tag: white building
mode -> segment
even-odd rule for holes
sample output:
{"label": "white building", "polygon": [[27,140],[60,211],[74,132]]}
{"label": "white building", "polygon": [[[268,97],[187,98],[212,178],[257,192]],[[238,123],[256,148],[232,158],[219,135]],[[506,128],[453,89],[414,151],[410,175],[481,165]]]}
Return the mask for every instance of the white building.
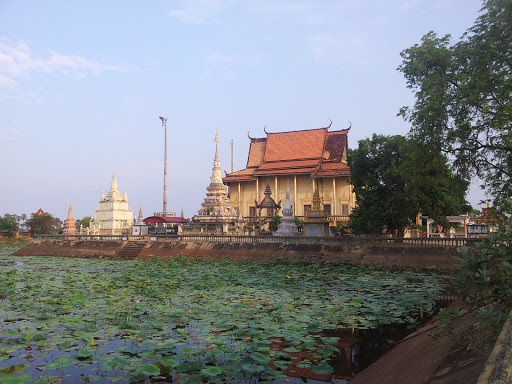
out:
{"label": "white building", "polygon": [[100,206],[95,210],[93,218],[90,223],[90,232],[93,234],[122,234],[130,231],[133,224],[133,214],[130,206],[129,208],[127,193],[125,192],[123,198],[118,189],[116,176],[114,171],[110,190],[105,197],[103,191],[100,200]]}

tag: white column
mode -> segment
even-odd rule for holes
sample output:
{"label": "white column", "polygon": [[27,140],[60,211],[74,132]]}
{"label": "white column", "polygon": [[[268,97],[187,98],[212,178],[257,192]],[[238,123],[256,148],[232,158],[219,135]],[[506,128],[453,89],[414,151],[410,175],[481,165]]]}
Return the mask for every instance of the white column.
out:
{"label": "white column", "polygon": [[256,177],[256,200],[258,203],[258,204],[260,203],[259,198],[259,179],[260,178]]}
{"label": "white column", "polygon": [[294,177],[294,199],[293,212],[295,217],[297,213],[297,203],[298,205],[297,196],[297,178],[295,174]]}
{"label": "white column", "polygon": [[[275,198],[276,204],[279,200],[278,187],[278,179],[276,175],[275,178]],[[277,215],[277,212],[276,213]]]}
{"label": "white column", "polygon": [[335,217],[336,213],[336,187],[335,178],[334,176],[332,180],[333,182],[333,214]]}
{"label": "white column", "polygon": [[239,214],[243,216],[244,216],[243,207],[242,209],[241,202],[241,182],[238,182],[238,200]]}

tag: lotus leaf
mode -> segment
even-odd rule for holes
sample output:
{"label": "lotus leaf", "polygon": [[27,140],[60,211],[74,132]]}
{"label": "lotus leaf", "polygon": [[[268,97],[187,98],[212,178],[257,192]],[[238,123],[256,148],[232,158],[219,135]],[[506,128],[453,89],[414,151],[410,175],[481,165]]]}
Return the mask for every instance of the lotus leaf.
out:
{"label": "lotus leaf", "polygon": [[160,367],[159,369],[156,365],[150,364],[142,364],[137,367],[137,371],[149,376],[155,376],[160,374]]}

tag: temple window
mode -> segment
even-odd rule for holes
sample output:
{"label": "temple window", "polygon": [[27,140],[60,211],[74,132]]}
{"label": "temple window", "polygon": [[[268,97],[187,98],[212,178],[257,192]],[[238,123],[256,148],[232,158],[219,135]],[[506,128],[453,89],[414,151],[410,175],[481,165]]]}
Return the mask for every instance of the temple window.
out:
{"label": "temple window", "polygon": [[267,217],[274,217],[274,209],[272,208],[267,208]]}
{"label": "temple window", "polygon": [[249,217],[256,217],[256,207],[249,207]]}
{"label": "temple window", "polygon": [[349,205],[347,204],[343,204],[341,205],[342,211],[342,215],[344,216],[348,216],[349,214]]}
{"label": "temple window", "polygon": [[326,216],[330,216],[331,214],[331,205],[329,204],[324,204],[324,215]]}
{"label": "temple window", "polygon": [[311,205],[304,205],[304,216],[309,216],[311,211]]}

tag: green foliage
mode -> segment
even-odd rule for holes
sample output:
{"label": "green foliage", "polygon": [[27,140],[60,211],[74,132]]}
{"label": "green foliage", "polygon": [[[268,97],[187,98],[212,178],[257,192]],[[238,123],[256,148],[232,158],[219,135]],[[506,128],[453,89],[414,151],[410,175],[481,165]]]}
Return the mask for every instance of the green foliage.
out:
{"label": "green foliage", "polygon": [[19,227],[18,223],[21,219],[21,217],[16,215],[8,214],[6,214],[2,217],[0,217],[0,231],[4,231],[11,235],[12,234],[17,231]]}
{"label": "green foliage", "polygon": [[359,147],[350,153],[351,178],[357,203],[350,216],[349,228],[356,234],[386,231],[402,237],[406,227],[413,224],[418,211],[433,218],[435,223],[449,228],[450,224],[445,217],[449,215],[456,215],[464,212],[469,208],[465,199],[465,193],[469,183],[452,173],[447,164],[447,159],[439,152],[434,152],[414,140],[399,136],[374,135],[371,139],[359,140]]}
{"label": "green foliage", "polygon": [[60,219],[54,218],[51,214],[47,213],[40,215],[36,213],[32,213],[30,219],[25,222],[29,225],[31,229],[34,233],[41,234],[46,234],[55,233],[59,227],[60,228],[62,223]]}
{"label": "green foliage", "polygon": [[268,225],[269,231],[277,231],[278,227],[278,226],[280,223],[281,216],[277,215],[276,216],[272,218],[269,222],[269,227]]}
{"label": "green foliage", "polygon": [[75,222],[78,227],[81,225],[82,225],[82,228],[89,228],[90,222],[92,218],[93,217],[87,216],[89,217],[84,217],[83,219],[77,220]]}
{"label": "green foliage", "polygon": [[505,225],[488,237],[483,239],[472,249],[464,248],[460,250],[457,259],[461,268],[456,280],[457,287],[462,292],[464,300],[470,311],[480,309],[481,319],[485,319],[491,323],[502,320],[507,313],[512,309],[512,218],[509,218]]}
{"label": "green foliage", "polygon": [[297,227],[298,230],[301,231],[302,231],[304,225],[300,220],[298,217],[294,217],[294,222]]}
{"label": "green foliage", "polygon": [[388,232],[403,234],[404,228],[410,223],[410,219],[415,213],[404,192],[405,186],[398,169],[400,161],[400,148],[407,140],[402,136],[386,136],[373,134],[372,139],[359,140],[358,148],[350,153],[349,162],[351,169],[351,179],[356,197],[357,205],[351,212],[349,226],[354,234],[379,232],[386,228]]}
{"label": "green foliage", "polygon": [[415,92],[416,101],[413,107],[403,107],[400,112],[401,116],[412,124],[412,135],[436,150],[441,150],[450,155],[456,168],[466,176],[476,175],[485,181],[488,191],[495,197],[495,206],[512,196],[512,97],[512,30],[509,25],[512,18],[512,2],[508,0],[485,0],[482,10],[482,14],[457,43],[451,44],[449,35],[439,37],[432,31],[423,37],[420,45],[416,44],[402,52],[403,61],[399,68],[407,80],[407,86]]}
{"label": "green foliage", "polygon": [[337,223],[336,226],[331,226],[330,229],[332,233],[336,236],[341,236],[347,233],[347,226],[341,223]]}

